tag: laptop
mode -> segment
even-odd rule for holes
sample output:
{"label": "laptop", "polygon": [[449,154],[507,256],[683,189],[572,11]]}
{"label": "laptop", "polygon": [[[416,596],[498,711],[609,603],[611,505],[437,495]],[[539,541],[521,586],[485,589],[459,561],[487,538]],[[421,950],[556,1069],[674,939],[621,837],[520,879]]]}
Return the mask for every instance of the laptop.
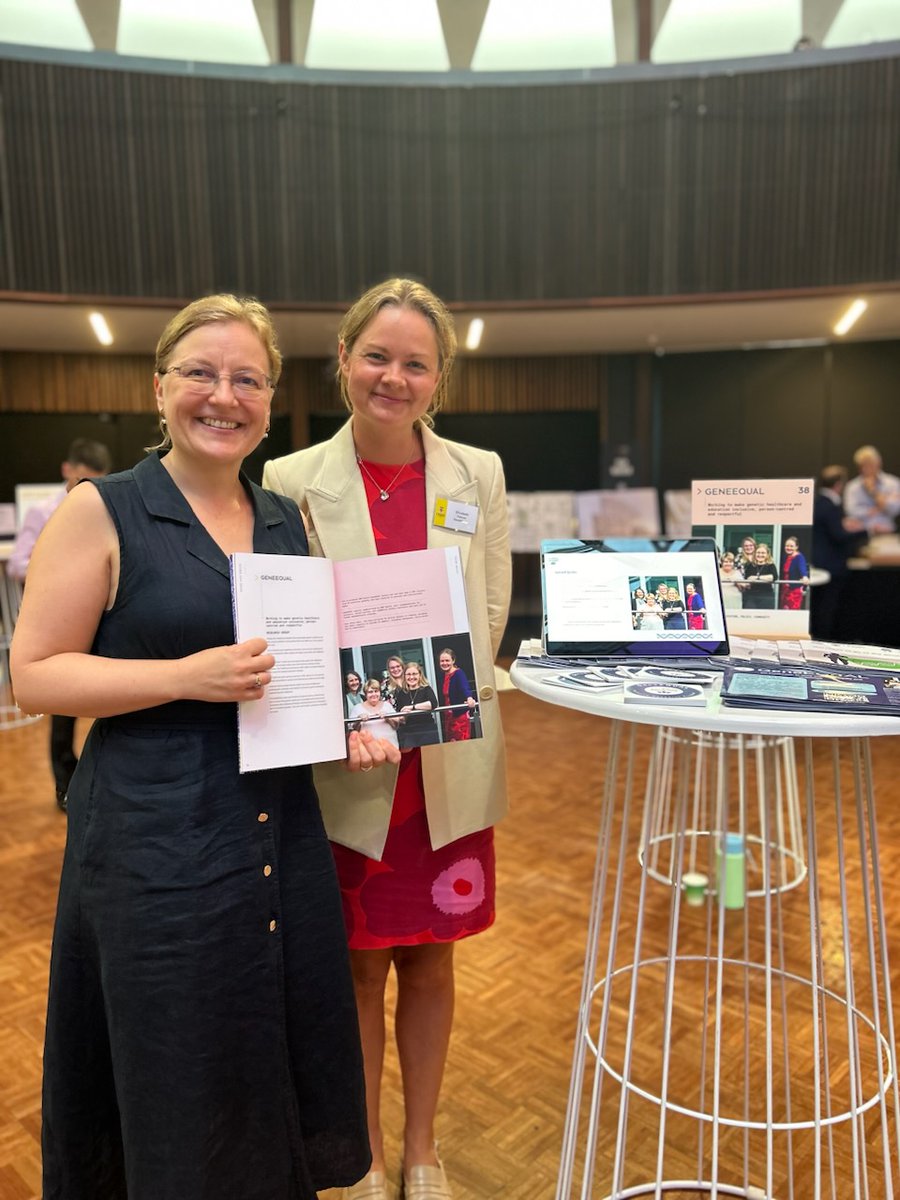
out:
{"label": "laptop", "polygon": [[718,551],[713,538],[660,538],[554,539],[541,542],[541,569],[544,653],[554,658],[683,658],[729,654],[729,650],[718,567]]}

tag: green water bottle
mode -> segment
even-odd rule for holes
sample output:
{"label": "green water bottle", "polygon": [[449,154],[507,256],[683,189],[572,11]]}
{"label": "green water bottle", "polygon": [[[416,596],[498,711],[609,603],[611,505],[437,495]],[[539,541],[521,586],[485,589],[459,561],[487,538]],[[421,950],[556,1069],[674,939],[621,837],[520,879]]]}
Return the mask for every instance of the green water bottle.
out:
{"label": "green water bottle", "polygon": [[725,833],[724,845],[720,851],[719,872],[719,887],[725,909],[740,909],[744,907],[746,894],[746,865],[744,839],[739,833]]}

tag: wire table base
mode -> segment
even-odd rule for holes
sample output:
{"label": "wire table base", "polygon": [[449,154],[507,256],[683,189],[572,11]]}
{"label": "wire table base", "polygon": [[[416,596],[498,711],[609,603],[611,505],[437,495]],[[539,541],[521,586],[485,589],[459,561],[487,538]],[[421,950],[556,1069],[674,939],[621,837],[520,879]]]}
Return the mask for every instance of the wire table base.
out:
{"label": "wire table base", "polygon": [[[617,721],[612,724],[604,785],[582,991],[556,1200],[658,1196],[736,1196],[759,1200],[894,1198],[898,1188],[900,1114],[893,1014],[869,743],[866,738],[806,739],[785,745],[789,739],[734,733],[657,735],[645,786],[635,780],[636,725]],[[737,832],[745,848],[739,889],[725,886],[725,837]],[[687,872],[707,878],[706,889],[689,897],[683,885]],[[707,808],[699,813],[697,782],[702,777]]]}

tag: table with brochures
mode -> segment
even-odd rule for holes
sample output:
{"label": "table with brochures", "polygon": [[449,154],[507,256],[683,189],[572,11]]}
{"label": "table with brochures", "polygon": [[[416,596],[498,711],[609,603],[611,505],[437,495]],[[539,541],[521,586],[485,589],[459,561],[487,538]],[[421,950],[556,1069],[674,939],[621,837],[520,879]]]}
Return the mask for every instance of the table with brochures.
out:
{"label": "table with brochures", "polygon": [[[871,738],[900,733],[897,715],[724,707],[715,684],[704,707],[626,702],[622,691],[553,686],[551,672],[520,657],[510,671],[514,685],[539,700],[611,720],[606,760],[595,763],[601,790],[600,819],[583,980],[556,1200],[657,1196],[667,1193],[755,1198],[893,1196],[900,1185],[900,1100],[881,868],[875,812]],[[571,745],[566,749],[590,762],[591,747]],[[649,745],[647,771],[636,768]]]}

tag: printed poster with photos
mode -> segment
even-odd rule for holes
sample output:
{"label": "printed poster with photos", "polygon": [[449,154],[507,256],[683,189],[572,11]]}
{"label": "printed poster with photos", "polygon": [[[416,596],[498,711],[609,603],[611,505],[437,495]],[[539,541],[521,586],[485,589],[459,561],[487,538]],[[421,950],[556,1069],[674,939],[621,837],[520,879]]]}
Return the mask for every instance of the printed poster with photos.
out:
{"label": "printed poster with photos", "polygon": [[728,634],[768,637],[808,637],[809,630],[811,534],[815,485],[813,478],[765,480],[702,480],[691,483],[693,535],[713,537],[719,549],[719,569]]}

